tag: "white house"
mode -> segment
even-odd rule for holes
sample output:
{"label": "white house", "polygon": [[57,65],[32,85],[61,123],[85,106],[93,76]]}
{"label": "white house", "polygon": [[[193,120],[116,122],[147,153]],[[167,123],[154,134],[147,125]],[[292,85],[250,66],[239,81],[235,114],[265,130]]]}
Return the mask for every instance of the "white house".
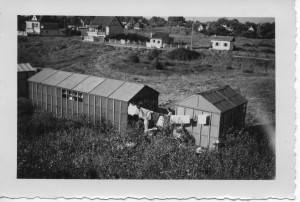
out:
{"label": "white house", "polygon": [[234,37],[224,36],[216,36],[211,38],[211,45],[212,49],[219,50],[233,50],[235,38]]}
{"label": "white house", "polygon": [[40,22],[38,21],[36,16],[34,15],[31,20],[27,21],[25,21],[26,25],[26,30],[25,30],[27,34],[32,34],[39,35],[41,30],[40,29]]}
{"label": "white house", "polygon": [[150,38],[150,42],[147,42],[146,45],[147,47],[156,48],[163,48],[163,44],[166,43],[168,43],[170,40],[169,34],[167,33],[161,32],[157,32],[152,35],[152,32]]}
{"label": "white house", "polygon": [[85,40],[93,41],[95,37],[99,39],[99,41],[104,41],[105,37],[108,36],[123,33],[124,29],[124,27],[119,19],[119,18],[111,16],[99,16],[95,18],[88,27],[87,35],[85,38]]}

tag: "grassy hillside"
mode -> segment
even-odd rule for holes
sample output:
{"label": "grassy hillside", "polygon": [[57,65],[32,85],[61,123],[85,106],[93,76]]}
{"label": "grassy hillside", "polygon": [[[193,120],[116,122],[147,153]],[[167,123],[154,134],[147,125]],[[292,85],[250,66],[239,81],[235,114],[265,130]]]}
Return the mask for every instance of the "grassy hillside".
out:
{"label": "grassy hillside", "polygon": [[[231,53],[218,51],[204,50],[199,50],[201,56],[196,60],[188,61],[170,60],[168,57],[168,51],[162,51],[159,55],[159,60],[163,65],[163,70],[153,69],[150,64],[153,58],[149,57],[153,51],[144,49],[118,48],[106,46],[100,43],[84,42],[77,38],[37,37],[28,37],[26,38],[18,38],[18,63],[22,63],[26,62],[30,63],[35,67],[49,67],[57,69],[88,74],[92,75],[144,83],[152,87],[161,93],[159,99],[160,106],[172,106],[172,103],[185,98],[196,92],[206,90],[223,85],[229,85],[238,91],[249,100],[247,111],[246,123],[250,125],[275,122],[275,61],[270,61],[263,63],[259,60],[234,58]],[[274,49],[274,42],[251,39],[237,39],[236,45],[248,43],[245,47],[261,49],[262,44],[265,48]],[[132,62],[129,58],[133,53],[139,57],[139,63]],[[199,43],[208,40],[197,35]]]}

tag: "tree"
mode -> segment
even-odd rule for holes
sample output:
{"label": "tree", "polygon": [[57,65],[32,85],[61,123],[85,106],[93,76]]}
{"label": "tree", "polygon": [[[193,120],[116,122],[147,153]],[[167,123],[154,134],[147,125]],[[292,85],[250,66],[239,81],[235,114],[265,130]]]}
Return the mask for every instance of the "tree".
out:
{"label": "tree", "polygon": [[180,16],[175,17],[169,16],[168,19],[168,24],[169,24],[173,26],[179,25],[181,25],[179,26],[184,25],[182,24],[186,22],[184,17],[178,17]]}
{"label": "tree", "polygon": [[149,21],[150,26],[153,27],[161,27],[165,26],[166,22],[166,20],[164,18],[153,16]]}

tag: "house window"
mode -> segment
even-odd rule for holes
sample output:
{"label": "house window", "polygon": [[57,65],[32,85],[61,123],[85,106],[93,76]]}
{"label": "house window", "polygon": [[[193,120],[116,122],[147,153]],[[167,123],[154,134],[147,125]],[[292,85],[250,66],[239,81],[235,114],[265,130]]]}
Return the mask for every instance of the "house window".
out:
{"label": "house window", "polygon": [[152,40],[153,43],[155,43],[155,40]]}
{"label": "house window", "polygon": [[36,22],[35,27],[38,27],[38,23],[37,24]]}
{"label": "house window", "polygon": [[219,46],[219,43],[217,42],[216,41],[215,46]]}
{"label": "house window", "polygon": [[227,47],[229,45],[226,43],[224,43],[224,47]]}
{"label": "house window", "polygon": [[158,39],[157,43],[159,44],[160,42]]}

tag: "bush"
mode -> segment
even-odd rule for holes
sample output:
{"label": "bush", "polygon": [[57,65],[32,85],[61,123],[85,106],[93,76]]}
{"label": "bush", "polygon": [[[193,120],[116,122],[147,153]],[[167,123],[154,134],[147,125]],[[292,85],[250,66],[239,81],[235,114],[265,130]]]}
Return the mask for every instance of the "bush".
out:
{"label": "bush", "polygon": [[245,73],[253,73],[255,72],[251,69],[246,69],[242,71]]}
{"label": "bush", "polygon": [[[175,138],[173,127],[169,126],[160,130],[153,136],[145,135],[141,128],[135,127],[119,133],[110,123],[99,120],[95,125],[90,118],[83,116],[78,116],[68,119],[54,117],[48,113],[36,111],[23,126],[32,129],[37,125],[40,131],[24,130],[19,130],[20,126],[18,121],[17,178],[76,179],[232,179],[275,179],[275,154],[268,146],[267,136],[263,136],[254,129],[250,132],[243,130],[230,130],[220,137],[220,149],[209,151],[205,150],[201,153],[196,153],[196,148],[193,143],[193,137],[185,130],[177,129],[176,133],[182,134],[181,138]],[[35,138],[27,138],[30,133],[36,133]],[[19,116],[18,120],[23,118]]]}
{"label": "bush", "polygon": [[160,56],[158,55],[160,55],[162,51],[161,50],[153,49],[154,50],[150,50],[147,56],[148,60],[151,61],[155,58],[158,57]]}
{"label": "bush", "polygon": [[200,53],[199,53],[195,51],[189,50],[185,48],[178,48],[173,50],[168,53],[168,57],[171,59],[181,60],[185,61],[190,60],[194,60],[199,58],[200,57]]}
{"label": "bush", "polygon": [[229,70],[233,70],[235,68],[230,67],[232,66],[227,66],[226,69]]}
{"label": "bush", "polygon": [[140,62],[139,58],[136,54],[132,54],[128,56],[128,60],[133,63],[139,63]]}
{"label": "bush", "polygon": [[153,59],[149,66],[151,68],[149,69],[153,69],[162,70],[164,68],[163,64],[159,61],[158,57],[157,57]]}

